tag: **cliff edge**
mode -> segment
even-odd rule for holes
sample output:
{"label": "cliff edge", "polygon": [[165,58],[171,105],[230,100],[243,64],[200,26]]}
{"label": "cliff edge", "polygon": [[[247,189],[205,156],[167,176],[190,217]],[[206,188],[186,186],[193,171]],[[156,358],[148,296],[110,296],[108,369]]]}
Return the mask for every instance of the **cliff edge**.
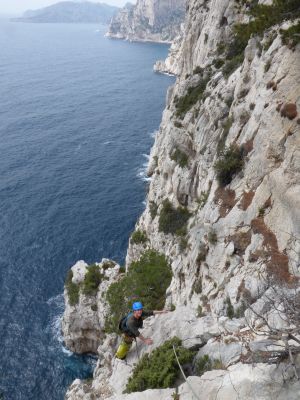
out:
{"label": "cliff edge", "polygon": [[[247,400],[300,399],[300,318],[299,314],[300,298],[300,74],[300,11],[299,2],[293,0],[259,1],[209,0],[188,0],[183,38],[178,45],[177,60],[181,60],[176,83],[168,91],[166,108],[151,153],[148,170],[151,181],[145,210],[141,216],[131,237],[126,258],[126,274],[117,274],[115,279],[97,294],[97,305],[106,324],[97,351],[99,358],[92,382],[75,380],[66,394],[66,399],[157,400],[178,399],[182,400],[239,399]],[[155,342],[149,348],[139,343],[130,353],[126,364],[114,358],[117,342],[114,325],[131,301],[130,294],[138,296],[147,306],[170,309],[169,314],[152,317],[145,321],[145,336],[151,336]],[[179,358],[187,379],[182,378],[175,355]]]}

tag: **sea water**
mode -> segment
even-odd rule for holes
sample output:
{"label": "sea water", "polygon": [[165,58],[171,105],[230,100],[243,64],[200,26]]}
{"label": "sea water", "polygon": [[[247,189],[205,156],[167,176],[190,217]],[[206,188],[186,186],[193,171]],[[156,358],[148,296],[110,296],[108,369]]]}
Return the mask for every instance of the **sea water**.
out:
{"label": "sea water", "polygon": [[153,62],[166,56],[168,47],[164,45],[109,40],[104,37],[106,27],[91,25],[53,24],[27,24],[1,21],[0,26],[0,348],[0,395],[6,400],[62,400],[69,384],[77,377],[84,378],[89,377],[96,359],[74,355],[64,348],[60,331],[60,319],[63,312],[63,286],[67,271],[76,261],[82,259],[89,263],[108,257],[123,264],[129,236],[144,206],[145,192],[145,165],[153,140],[153,134],[158,128],[165,102],[167,87],[173,83],[174,78],[153,74]]}

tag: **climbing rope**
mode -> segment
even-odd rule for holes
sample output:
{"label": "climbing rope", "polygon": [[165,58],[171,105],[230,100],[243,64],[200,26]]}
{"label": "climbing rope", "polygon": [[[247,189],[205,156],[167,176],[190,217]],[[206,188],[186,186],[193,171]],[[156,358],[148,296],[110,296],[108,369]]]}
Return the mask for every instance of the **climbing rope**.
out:
{"label": "climbing rope", "polygon": [[140,360],[140,356],[139,355],[137,342],[136,338],[134,338],[136,346],[136,351],[139,362]]}
{"label": "climbing rope", "polygon": [[191,385],[187,380],[186,376],[181,366],[179,361],[175,350],[175,346],[173,344],[173,349],[176,359],[177,362],[184,379],[185,379],[185,381],[193,394],[196,398],[196,399],[200,400],[200,399],[195,392]]}

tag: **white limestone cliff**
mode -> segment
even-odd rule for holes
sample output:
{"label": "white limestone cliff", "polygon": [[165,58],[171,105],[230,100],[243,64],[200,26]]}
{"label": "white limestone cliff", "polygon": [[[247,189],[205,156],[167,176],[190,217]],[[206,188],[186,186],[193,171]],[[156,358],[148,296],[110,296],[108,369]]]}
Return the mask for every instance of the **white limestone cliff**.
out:
{"label": "white limestone cliff", "polygon": [[185,0],[137,0],[135,5],[129,3],[115,15],[112,19],[106,36],[112,38],[123,39],[135,41],[149,41],[169,43],[180,33],[180,26],[183,21],[185,12]]}
{"label": "white limestone cliff", "polygon": [[[300,307],[300,151],[300,45],[288,46],[281,41],[280,29],[289,27],[292,22],[285,22],[265,32],[262,38],[250,37],[241,65],[234,68],[226,75],[218,64],[222,48],[231,41],[234,23],[249,20],[246,10],[249,2],[240,2],[232,0],[189,0],[183,37],[174,47],[174,70],[170,63],[164,70],[178,75],[175,85],[168,91],[166,108],[151,152],[148,170],[151,181],[145,209],[135,227],[146,235],[147,241],[141,245],[129,243],[126,265],[139,258],[145,248],[152,248],[166,255],[171,263],[173,277],[167,292],[166,307],[175,311],[146,320],[145,334],[154,338],[153,346],[138,345],[140,355],[157,347],[175,334],[183,340],[184,346],[198,348],[197,358],[206,355],[221,362],[221,369],[207,372],[200,377],[191,376],[187,379],[201,400],[253,399],[270,400],[275,398],[292,400],[300,397],[299,375],[300,371],[299,355],[294,357],[294,366],[281,356],[288,347],[299,353],[299,318],[292,314]],[[115,335],[107,335],[98,346],[99,360],[91,383],[77,380],[72,384],[66,396],[67,400],[89,400],[94,398],[116,400],[154,399],[169,400],[174,393],[174,389],[147,390],[141,393],[122,394],[127,381],[138,358],[135,348],[130,352],[127,365],[112,358],[118,342]],[[185,235],[181,236],[161,231],[159,221],[166,198],[175,209],[180,206],[190,212]],[[222,154],[220,150],[231,145],[241,150],[243,164],[228,183],[220,186],[215,166]],[[178,103],[194,88],[199,87],[205,82],[200,96],[181,112]],[[188,384],[180,381],[178,391],[180,400],[193,398]],[[183,156],[182,163],[174,155],[176,149]],[[97,300],[98,307],[105,302],[101,296]],[[157,69],[164,71],[162,63]]]}
{"label": "white limestone cliff", "polygon": [[[66,347],[76,353],[97,353],[97,348],[103,340],[104,336],[105,317],[107,306],[103,296],[109,285],[119,279],[120,267],[119,265],[107,259],[102,259],[101,263],[96,263],[100,272],[104,277],[98,288],[96,295],[88,296],[79,291],[79,301],[75,304],[70,304],[67,286],[64,293],[65,301],[65,309],[62,321],[62,331]],[[89,266],[83,261],[79,261],[71,268],[73,275],[72,282],[79,287],[83,284]]]}

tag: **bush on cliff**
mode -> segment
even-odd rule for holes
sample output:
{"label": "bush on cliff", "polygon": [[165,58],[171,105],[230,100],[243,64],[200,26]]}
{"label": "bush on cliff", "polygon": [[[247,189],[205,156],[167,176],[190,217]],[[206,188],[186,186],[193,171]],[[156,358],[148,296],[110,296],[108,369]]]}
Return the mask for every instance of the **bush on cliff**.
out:
{"label": "bush on cliff", "polygon": [[67,291],[69,303],[72,306],[78,304],[79,298],[79,285],[76,284],[72,282],[73,275],[73,271],[70,269],[67,274],[65,284]]}
{"label": "bush on cliff", "polygon": [[168,199],[163,201],[163,205],[159,217],[159,231],[166,233],[176,234],[180,236],[186,232],[186,228],[187,222],[191,215],[186,208],[180,207],[175,209],[172,205]]}
{"label": "bush on cliff", "polygon": [[282,42],[290,48],[295,48],[296,45],[300,43],[300,22],[298,22],[298,23],[285,30],[282,30],[280,31],[282,39]]}
{"label": "bush on cliff", "polygon": [[166,342],[162,345],[154,350],[151,354],[145,354],[141,359],[134,369],[132,375],[129,379],[126,388],[126,393],[142,391],[149,389],[164,388],[172,387],[175,383],[180,374],[180,370],[177,363],[173,349],[174,344],[177,356],[181,365],[184,364],[191,363],[194,356],[195,356],[195,352],[181,347],[181,340],[175,337]]}
{"label": "bush on cliff", "polygon": [[133,244],[143,244],[147,242],[147,236],[145,232],[140,230],[137,230],[132,233],[130,241]]}
{"label": "bush on cliff", "polygon": [[204,355],[204,356],[199,358],[196,362],[195,366],[197,375],[200,376],[204,374],[205,372],[217,369],[225,369],[224,365],[223,365],[221,360],[217,359],[210,359],[208,355]]}
{"label": "bush on cliff", "polygon": [[182,120],[187,111],[188,111],[199,101],[201,100],[205,91],[209,78],[203,78],[198,82],[197,86],[192,87],[188,88],[187,93],[183,96],[178,98],[177,96],[174,100],[174,101],[176,109],[176,116]]}
{"label": "bush on cliff", "polygon": [[170,159],[174,161],[182,168],[186,167],[188,164],[188,155],[184,152],[182,151],[178,148],[176,148],[174,152],[170,154]]}
{"label": "bush on cliff", "polygon": [[[227,77],[243,62],[245,49],[251,36],[262,36],[266,30],[277,24],[281,23],[285,20],[294,20],[300,16],[300,9],[299,0],[274,0],[272,5],[258,4],[258,1],[253,1],[248,12],[252,19],[247,23],[234,24],[234,36],[232,41],[227,48],[226,63],[223,68],[224,77]],[[283,35],[283,42],[285,39]]]}
{"label": "bush on cliff", "polygon": [[218,161],[214,164],[214,168],[216,172],[218,181],[221,186],[225,186],[229,184],[232,180],[234,175],[241,170],[244,164],[242,152],[237,146],[232,145],[228,148],[225,148],[220,154]]}
{"label": "bush on cliff", "polygon": [[153,250],[147,250],[138,261],[132,262],[128,269],[128,273],[119,281],[110,286],[105,296],[110,308],[110,312],[106,320],[105,330],[108,332],[117,332],[119,320],[130,310],[133,302],[138,300],[143,302],[145,309],[163,309],[165,301],[165,293],[167,288],[170,284],[172,276],[171,269],[165,256]]}
{"label": "bush on cliff", "polygon": [[82,292],[86,295],[92,296],[97,294],[98,287],[101,282],[104,278],[104,276],[100,271],[99,267],[95,264],[91,265],[86,268],[88,269],[83,282],[83,287]]}

